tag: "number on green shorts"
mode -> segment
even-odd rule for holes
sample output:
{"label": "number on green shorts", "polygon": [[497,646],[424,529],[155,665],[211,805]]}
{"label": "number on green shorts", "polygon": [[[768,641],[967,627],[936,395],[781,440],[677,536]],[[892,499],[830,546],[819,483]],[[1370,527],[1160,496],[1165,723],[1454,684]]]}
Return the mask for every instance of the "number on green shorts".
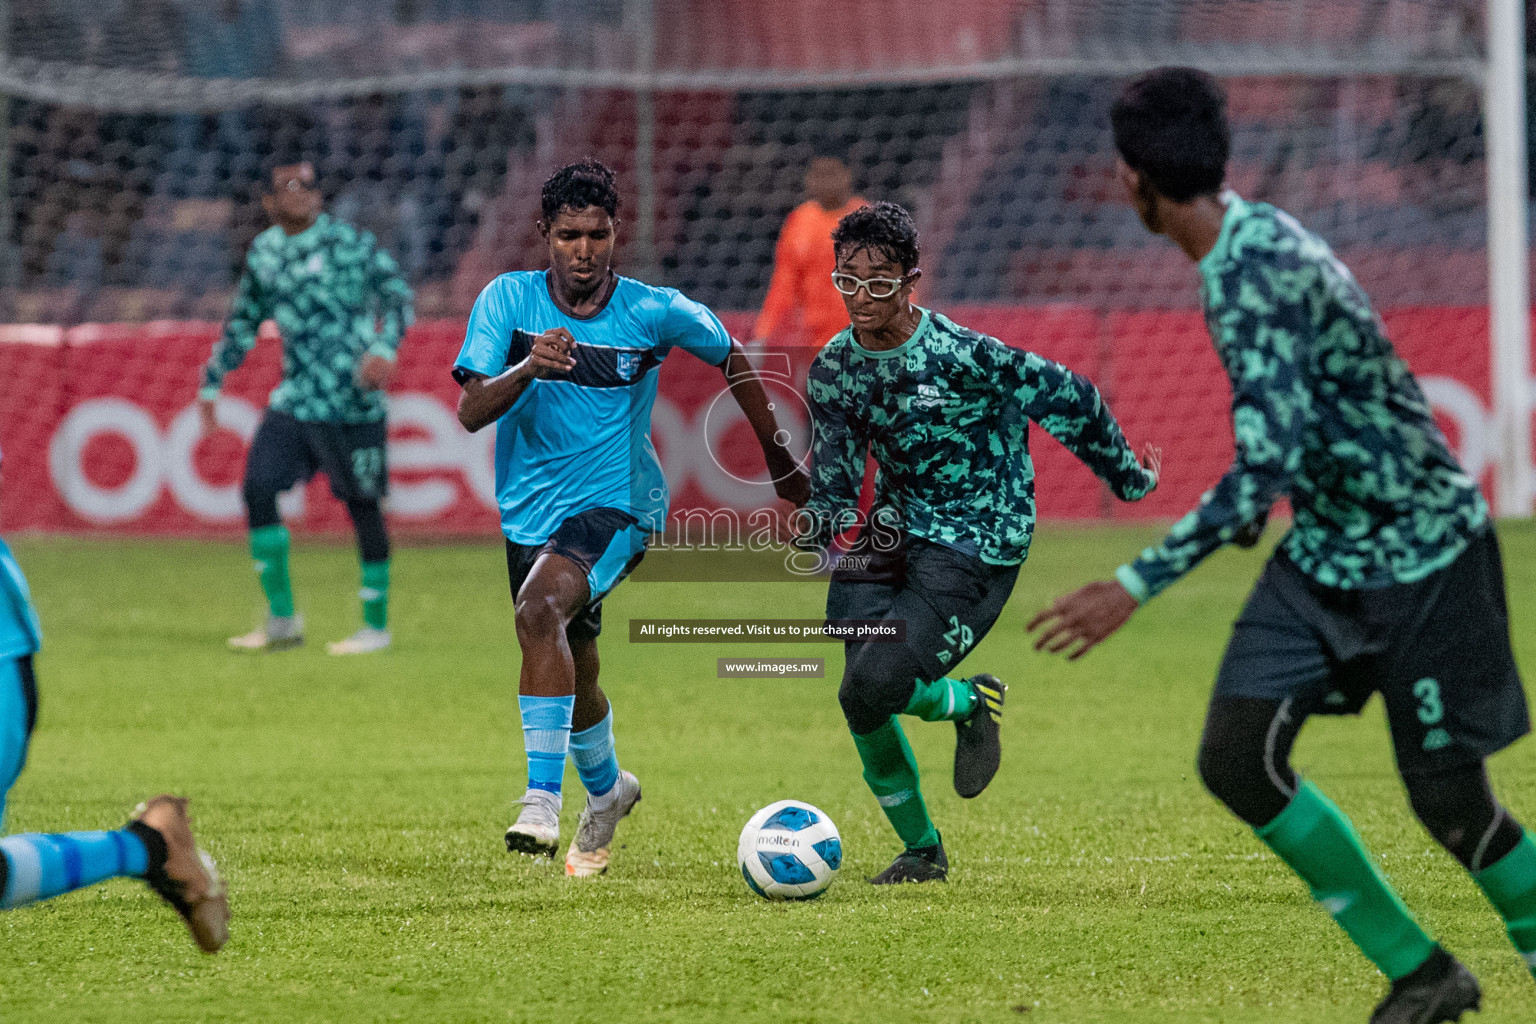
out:
{"label": "number on green shorts", "polygon": [[1452,740],[1447,730],[1438,726],[1444,715],[1439,683],[1434,678],[1424,678],[1415,683],[1413,691],[1420,703],[1417,715],[1419,719],[1428,729],[1422,744],[1422,749],[1428,752],[1444,749],[1452,744]]}
{"label": "number on green shorts", "polygon": [[1443,717],[1443,708],[1438,681],[1432,678],[1424,678],[1414,684],[1413,693],[1419,700],[1418,719],[1427,726],[1433,726],[1440,722]]}
{"label": "number on green shorts", "polygon": [[940,661],[946,665],[963,657],[974,641],[973,629],[959,621],[958,616],[951,615],[949,621],[952,628],[944,633],[942,638],[948,649],[940,652],[938,656]]}

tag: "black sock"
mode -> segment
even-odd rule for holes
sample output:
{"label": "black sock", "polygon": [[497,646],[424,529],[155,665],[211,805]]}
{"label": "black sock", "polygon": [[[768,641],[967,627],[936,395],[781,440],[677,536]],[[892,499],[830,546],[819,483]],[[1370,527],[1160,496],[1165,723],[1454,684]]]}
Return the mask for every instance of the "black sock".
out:
{"label": "black sock", "polygon": [[168,850],[164,838],[159,831],[141,821],[136,820],[128,823],[126,828],[137,836],[145,846],[148,859],[148,867],[146,877],[154,877],[159,874],[163,874],[165,864],[168,858]]}

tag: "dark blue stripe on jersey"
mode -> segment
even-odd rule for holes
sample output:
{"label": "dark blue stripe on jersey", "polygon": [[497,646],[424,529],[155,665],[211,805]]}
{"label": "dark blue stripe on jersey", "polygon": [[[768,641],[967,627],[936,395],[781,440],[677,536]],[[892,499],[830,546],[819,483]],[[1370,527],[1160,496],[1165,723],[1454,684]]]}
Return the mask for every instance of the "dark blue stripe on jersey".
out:
{"label": "dark blue stripe on jersey", "polygon": [[[623,348],[589,345],[578,342],[575,349],[576,366],[569,374],[546,379],[569,381],[583,387],[602,388],[625,387],[635,384],[662,362],[653,348]],[[530,354],[536,334],[516,328],[511,336],[505,367],[510,368],[525,359]],[[454,379],[462,385],[472,374],[457,367],[453,371]]]}

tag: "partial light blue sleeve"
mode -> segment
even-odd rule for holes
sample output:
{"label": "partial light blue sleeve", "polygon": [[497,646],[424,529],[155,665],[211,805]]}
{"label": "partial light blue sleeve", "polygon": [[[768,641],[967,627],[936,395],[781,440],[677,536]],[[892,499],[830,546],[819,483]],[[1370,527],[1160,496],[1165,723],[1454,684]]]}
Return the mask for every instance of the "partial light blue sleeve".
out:
{"label": "partial light blue sleeve", "polygon": [[33,653],[40,648],[41,631],[25,577],[4,541],[0,539],[0,659],[18,658]]}
{"label": "partial light blue sleeve", "polygon": [[463,344],[454,364],[453,373],[456,380],[462,385],[471,373],[493,378],[505,369],[511,341],[512,288],[508,282],[498,277],[483,289],[472,308]]}
{"label": "partial light blue sleeve", "polygon": [[664,348],[679,347],[714,367],[723,365],[730,353],[732,341],[730,334],[713,312],[703,305],[676,292],[662,315],[659,332],[659,341]]}

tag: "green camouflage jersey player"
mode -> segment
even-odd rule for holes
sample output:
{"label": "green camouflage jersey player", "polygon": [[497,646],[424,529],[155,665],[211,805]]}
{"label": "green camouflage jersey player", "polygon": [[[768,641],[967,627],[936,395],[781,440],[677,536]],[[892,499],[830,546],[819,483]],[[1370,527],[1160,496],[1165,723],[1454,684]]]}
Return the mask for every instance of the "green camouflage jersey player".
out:
{"label": "green camouflage jersey player", "polygon": [[1029,548],[1035,516],[1034,472],[1028,449],[1028,420],[1033,420],[1066,445],[1125,500],[1139,500],[1156,484],[1156,451],[1142,467],[1092,383],[1059,364],[987,337],[909,302],[918,276],[918,235],[905,209],[883,202],[843,217],[833,236],[837,261],[833,281],[843,296],[852,323],[821,350],[809,371],[808,392],[814,423],[812,494],[801,517],[801,546],[822,549],[854,523],[867,451],[879,467],[872,518],[851,550],[836,562],[827,599],[827,618],[901,622],[903,642],[849,642],[839,696],[867,781],[906,848],[874,884],[941,880],[947,876],[947,857],[922,797],[917,767],[896,716],[903,713],[957,724],[954,785],[962,797],[975,797],[988,785],[1000,765],[999,719],[1006,688],[990,674],[962,680],[947,676],[984,637],[1003,609]]}
{"label": "green camouflage jersey player", "polygon": [[252,553],[269,606],[266,626],[229,642],[237,650],[278,650],[302,643],[302,618],[296,614],[288,573],[289,535],[278,514],[277,494],[323,471],[335,496],[345,503],[357,534],[361,558],[363,627],[350,638],[327,645],[331,654],[360,654],[382,650],[391,643],[387,623],[389,542],[380,505],[387,488],[385,394],[402,334],[412,319],[412,295],[390,256],[378,248],[372,235],[321,213],[313,168],[308,162],[275,168],[265,207],[275,224],[257,237],[249,252],[231,316],[204,369],[199,395],[205,434],[216,430],[216,399],[225,376],[238,367],[255,344],[258,326],[268,318],[276,322],[283,343],[283,376],[251,444],[243,484]]}
{"label": "green camouflage jersey player", "polygon": [[1536,969],[1536,843],[1493,796],[1483,761],[1530,730],[1526,701],[1512,654],[1500,555],[1485,502],[1447,447],[1418,385],[1392,347],[1360,287],[1323,242],[1283,212],[1221,192],[1229,146],[1224,95],[1212,78],[1190,68],[1151,71],[1125,88],[1112,113],[1122,182],[1145,226],[1172,239],[1199,267],[1207,324],[1232,386],[1236,457],[1232,467],[1165,539],[1116,574],[1058,600],[1030,624],[1046,627],[1038,646],[1079,656],[1118,628],[1132,613],[1229,539],[1255,540],[1272,501],[1287,497],[1295,515],[1235,624],[1210,704],[1198,762],[1204,783],[1294,870],[1393,986],[1371,1019],[1378,1024],[1426,1024],[1455,1020],[1480,1003],[1479,986],[1469,971],[1428,937],[1375,865],[1343,813],[1288,765],[1291,746],[1309,714],[1357,713],[1373,691],[1382,693],[1400,771],[1414,809],[1430,833],[1468,870],[1504,918],[1517,950]]}

